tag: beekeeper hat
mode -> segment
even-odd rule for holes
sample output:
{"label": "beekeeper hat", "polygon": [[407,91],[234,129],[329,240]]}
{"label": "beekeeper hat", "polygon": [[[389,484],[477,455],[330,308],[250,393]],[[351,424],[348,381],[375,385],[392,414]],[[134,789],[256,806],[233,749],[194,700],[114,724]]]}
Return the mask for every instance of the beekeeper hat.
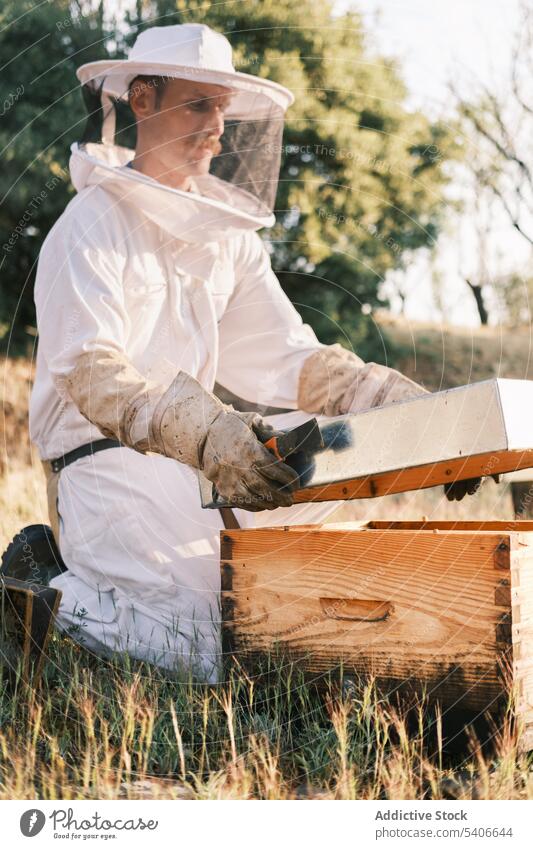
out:
{"label": "beekeeper hat", "polygon": [[[283,86],[265,79],[236,71],[233,65],[231,45],[225,36],[203,24],[183,24],[163,27],[154,27],[144,30],[137,38],[126,60],[103,60],[85,64],[77,70],[77,77],[83,85],[90,82],[102,84],[104,92],[119,99],[125,99],[131,82],[138,75],[155,75],[193,80],[225,86],[236,91],[236,96],[232,100],[230,113],[242,117],[249,116],[252,108],[257,115],[258,105],[272,101],[284,112],[294,100],[292,93]],[[257,95],[262,95],[265,100],[258,100]]]}
{"label": "beekeeper hat", "polygon": [[285,111],[294,99],[290,91],[275,82],[234,70],[231,45],[224,35],[202,24],[183,24],[148,28],[139,34],[126,60],[103,60],[85,64],[78,69],[77,75],[84,88],[84,95],[89,116],[82,144],[102,143],[135,150],[135,120],[128,105],[129,86],[137,76],[157,76],[191,80],[223,86],[232,90],[233,94],[225,114],[225,126],[221,152],[212,158],[210,174],[237,189],[236,202],[240,191],[248,213],[253,209],[263,227],[271,223],[279,172]]}

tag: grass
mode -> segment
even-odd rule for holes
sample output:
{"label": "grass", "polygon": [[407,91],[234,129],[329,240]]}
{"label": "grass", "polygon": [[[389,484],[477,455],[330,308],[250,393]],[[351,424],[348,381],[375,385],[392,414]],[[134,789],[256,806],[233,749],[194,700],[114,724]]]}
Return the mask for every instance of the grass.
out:
{"label": "grass", "polygon": [[[0,689],[0,799],[165,798],[231,799],[236,798],[286,799],[297,798],[348,799],[533,798],[532,758],[518,754],[511,693],[507,710],[483,723],[480,717],[464,731],[461,725],[474,717],[438,711],[422,699],[416,707],[379,695],[372,681],[356,681],[346,688],[337,674],[319,682],[306,680],[299,668],[270,657],[268,675],[256,680],[235,662],[228,670],[227,681],[216,688],[170,677],[160,669],[122,657],[110,661],[97,658],[67,638],[57,634],[52,637],[40,690],[33,690],[18,679],[10,689],[5,678]],[[0,504],[2,547],[24,523],[44,519],[44,502],[37,468],[14,471],[2,493],[12,498]],[[394,514],[382,506],[382,514]]]}
{"label": "grass", "polygon": [[[255,680],[235,662],[228,670],[226,683],[214,687],[169,677],[162,670],[124,658],[104,662],[58,634],[52,639],[40,689],[33,690],[17,678],[11,687],[4,677],[0,689],[0,799],[181,798],[214,799],[284,799],[301,798],[348,799],[533,798],[532,757],[517,753],[518,729],[513,718],[512,699],[499,716],[461,726],[470,716],[448,714],[422,700],[415,707],[379,695],[372,681],[356,681],[344,688],[334,674],[319,683],[306,680],[299,668],[270,657],[268,675]],[[3,361],[3,434],[0,440],[0,544],[2,551],[16,531],[26,524],[47,521],[43,474],[27,435],[27,403],[32,374],[28,361]],[[449,504],[439,492],[412,493],[345,505],[335,519],[379,518],[513,518],[508,490],[489,483],[473,501]],[[450,377],[448,384],[468,380],[467,334],[460,335],[452,357],[447,355]],[[416,380],[433,373],[435,344],[431,340],[418,345],[418,360],[409,371]],[[514,376],[520,376],[521,353],[515,339]],[[486,358],[476,362],[475,379],[490,376],[483,370]],[[486,331],[491,351],[499,346],[498,339]],[[396,328],[397,343],[403,332],[407,348],[409,332]],[[438,331],[425,327],[420,330],[425,339]]]}

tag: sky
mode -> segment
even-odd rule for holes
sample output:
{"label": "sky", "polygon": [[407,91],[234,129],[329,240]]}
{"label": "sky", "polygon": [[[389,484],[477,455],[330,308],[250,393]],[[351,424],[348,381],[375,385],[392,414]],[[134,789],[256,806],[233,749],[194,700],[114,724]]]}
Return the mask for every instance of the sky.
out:
{"label": "sky", "polygon": [[489,84],[497,83],[499,75],[507,66],[514,35],[520,22],[520,0],[426,0],[358,0],[351,4],[343,0],[337,0],[335,6],[337,13],[352,4],[362,14],[367,26],[371,43],[400,59],[405,79],[418,105],[445,107],[448,97],[446,87],[447,80],[461,78],[466,84],[477,77]]}

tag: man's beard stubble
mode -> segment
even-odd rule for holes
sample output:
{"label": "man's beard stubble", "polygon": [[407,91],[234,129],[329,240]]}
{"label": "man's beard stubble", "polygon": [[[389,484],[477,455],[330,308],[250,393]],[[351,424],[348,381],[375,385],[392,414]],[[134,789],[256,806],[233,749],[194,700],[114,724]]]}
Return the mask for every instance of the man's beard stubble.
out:
{"label": "man's beard stubble", "polygon": [[215,136],[210,136],[205,139],[201,144],[210,148],[214,156],[218,155],[222,149],[222,145],[219,138]]}

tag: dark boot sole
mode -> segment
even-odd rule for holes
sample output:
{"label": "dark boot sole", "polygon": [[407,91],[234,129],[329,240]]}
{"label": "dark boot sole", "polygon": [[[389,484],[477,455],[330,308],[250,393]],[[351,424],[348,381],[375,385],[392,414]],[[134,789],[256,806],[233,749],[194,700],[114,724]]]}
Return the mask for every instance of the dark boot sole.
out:
{"label": "dark boot sole", "polygon": [[33,584],[47,587],[52,579],[67,570],[56,544],[50,527],[43,524],[36,524],[25,527],[17,533],[2,555],[0,570],[0,575]]}

